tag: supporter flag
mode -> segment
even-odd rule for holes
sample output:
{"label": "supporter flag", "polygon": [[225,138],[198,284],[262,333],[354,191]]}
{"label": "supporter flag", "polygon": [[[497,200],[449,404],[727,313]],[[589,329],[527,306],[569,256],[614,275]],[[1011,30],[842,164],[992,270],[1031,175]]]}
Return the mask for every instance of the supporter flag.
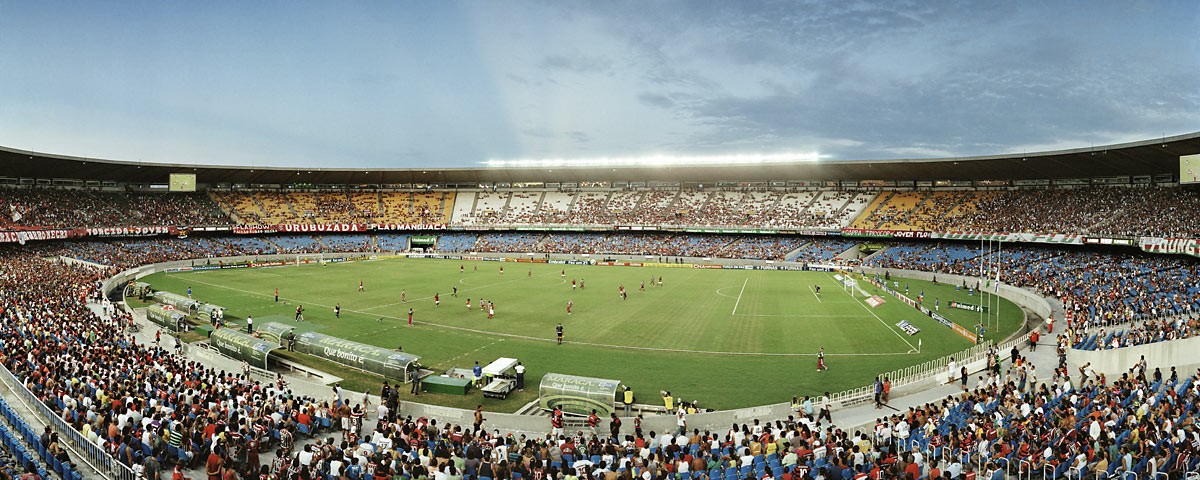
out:
{"label": "supporter flag", "polygon": [[12,221],[15,222],[20,221],[22,217],[16,204],[10,205],[11,215]]}

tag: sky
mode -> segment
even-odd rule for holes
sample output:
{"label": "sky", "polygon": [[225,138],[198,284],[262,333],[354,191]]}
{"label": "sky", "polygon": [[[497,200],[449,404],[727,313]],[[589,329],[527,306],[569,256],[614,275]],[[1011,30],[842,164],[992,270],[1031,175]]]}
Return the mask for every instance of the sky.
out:
{"label": "sky", "polygon": [[489,160],[817,153],[823,161],[987,155],[1102,145],[1200,131],[1200,2],[1190,1],[645,1],[391,1],[387,2],[217,1],[39,2],[0,0],[0,145],[42,152],[131,161],[260,166],[414,168],[472,167]]}

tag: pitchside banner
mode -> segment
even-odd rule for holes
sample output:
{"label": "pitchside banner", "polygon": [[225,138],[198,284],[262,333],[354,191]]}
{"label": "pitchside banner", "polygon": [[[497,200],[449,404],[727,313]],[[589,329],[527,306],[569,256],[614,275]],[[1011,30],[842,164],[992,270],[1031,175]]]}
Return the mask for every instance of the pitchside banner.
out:
{"label": "pitchside banner", "polygon": [[974,312],[978,312],[989,313],[989,307],[985,305],[981,305],[967,304],[959,302],[954,301],[950,301],[948,305],[952,308],[955,308]]}
{"label": "pitchside banner", "polygon": [[613,406],[620,381],[552,373],[547,373],[542,378],[539,388],[539,406],[545,410],[552,410],[556,408],[561,408],[563,412],[581,415],[588,415],[595,409],[602,418],[609,416],[614,410]]}
{"label": "pitchside banner", "polygon": [[235,359],[244,360],[253,365],[266,369],[269,351],[279,348],[281,346],[229,328],[220,328],[213,331],[210,337],[210,344],[216,347],[219,352]]}
{"label": "pitchside banner", "polygon": [[[417,356],[390,350],[313,332],[303,332],[296,335],[295,351],[309,354],[383,376],[389,379],[407,382],[406,370],[410,364],[419,360]],[[276,341],[281,345],[286,345],[286,338],[292,327],[276,322],[269,322],[259,329],[260,336]]]}

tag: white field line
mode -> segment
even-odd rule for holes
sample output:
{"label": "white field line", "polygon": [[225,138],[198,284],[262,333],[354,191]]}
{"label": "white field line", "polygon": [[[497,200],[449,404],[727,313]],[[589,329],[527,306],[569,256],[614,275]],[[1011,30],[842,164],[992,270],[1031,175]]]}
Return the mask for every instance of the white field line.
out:
{"label": "white field line", "polygon": [[748,276],[747,276],[742,286],[732,311],[731,310],[731,315],[737,315],[736,312],[737,308],[740,303],[740,299],[741,299],[744,292],[745,287],[748,282]]}
{"label": "white field line", "polygon": [[[910,353],[917,352],[917,348],[899,333],[897,332],[877,315],[873,312],[871,308],[848,292],[845,293],[852,297],[861,307],[865,309],[884,326],[887,330],[891,332],[899,338],[911,348]],[[826,275],[833,279],[827,272]]]}

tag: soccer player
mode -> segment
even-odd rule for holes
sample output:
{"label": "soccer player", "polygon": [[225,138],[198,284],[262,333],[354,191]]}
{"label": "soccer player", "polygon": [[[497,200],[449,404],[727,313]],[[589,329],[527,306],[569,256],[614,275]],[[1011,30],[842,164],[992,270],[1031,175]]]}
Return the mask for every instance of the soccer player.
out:
{"label": "soccer player", "polygon": [[452,295],[453,297],[457,297],[457,286],[452,286]]}
{"label": "soccer player", "polygon": [[411,326],[413,325],[413,316],[414,312],[412,308],[411,307],[408,311],[408,325]]}
{"label": "soccer player", "polygon": [[821,293],[821,289],[819,285],[814,285],[815,293],[819,295]]}
{"label": "soccer player", "polygon": [[303,308],[301,305],[297,305],[294,320],[298,322],[303,321]]}
{"label": "soccer player", "polygon": [[579,287],[580,289],[584,289],[585,288],[584,279],[581,278],[579,281]]}
{"label": "soccer player", "polygon": [[279,298],[278,288],[277,287],[274,291],[274,299],[277,304],[279,300]]}
{"label": "soccer player", "polygon": [[192,289],[189,285],[187,288],[187,294],[190,299],[192,296]]}
{"label": "soccer player", "polygon": [[[563,340],[564,332],[563,325],[559,322],[556,328],[557,342],[560,346]],[[570,302],[568,302],[568,314],[570,309]]]}
{"label": "soccer player", "polygon": [[479,265],[475,264],[473,266],[474,271],[477,272],[478,270],[478,266]]}
{"label": "soccer player", "polygon": [[659,276],[658,279],[658,286],[660,286],[661,287],[663,283],[663,280],[661,276]]}
{"label": "soccer player", "polygon": [[485,299],[481,298],[479,304],[481,308],[481,313],[486,313],[486,307],[488,303]]}
{"label": "soccer player", "polygon": [[640,291],[645,291],[645,281],[641,281],[640,283],[639,290]]}
{"label": "soccer player", "polygon": [[364,286],[363,281],[360,280],[359,287],[358,285],[358,290],[359,292],[363,292],[364,290]]}
{"label": "soccer player", "polygon": [[533,271],[529,270],[527,272],[527,278],[531,278],[532,276],[532,272]]}
{"label": "soccer player", "polygon": [[340,303],[337,303],[334,308],[335,318],[340,318],[340,312],[341,310]]}
{"label": "soccer player", "polygon": [[464,273],[465,272],[464,267],[461,263],[460,265],[460,273]]}
{"label": "soccer player", "polygon": [[437,293],[436,292],[434,297],[435,303],[435,308],[441,307],[440,306],[440,295]]}
{"label": "soccer player", "polygon": [[565,280],[565,269],[563,269],[560,273],[560,277],[561,279]]}
{"label": "soccer player", "polygon": [[573,291],[576,290],[577,286],[576,280],[573,279],[572,282],[572,289]]}
{"label": "soccer player", "polygon": [[489,303],[488,306],[488,319],[492,319],[494,316],[494,303]]}
{"label": "soccer player", "polygon": [[572,314],[573,301],[572,300],[568,300],[566,308],[568,315]]}
{"label": "soccer player", "polygon": [[468,311],[471,311],[471,302],[470,298],[467,298],[466,303],[466,307]]}
{"label": "soccer player", "polygon": [[820,372],[829,368],[825,365],[824,358],[823,345],[819,350],[817,358],[817,371]]}
{"label": "soccer player", "polygon": [[402,289],[402,303],[406,303],[406,290],[404,289]]}
{"label": "soccer player", "polygon": [[502,265],[499,269],[499,274],[502,275],[503,275],[504,271],[503,267]]}

